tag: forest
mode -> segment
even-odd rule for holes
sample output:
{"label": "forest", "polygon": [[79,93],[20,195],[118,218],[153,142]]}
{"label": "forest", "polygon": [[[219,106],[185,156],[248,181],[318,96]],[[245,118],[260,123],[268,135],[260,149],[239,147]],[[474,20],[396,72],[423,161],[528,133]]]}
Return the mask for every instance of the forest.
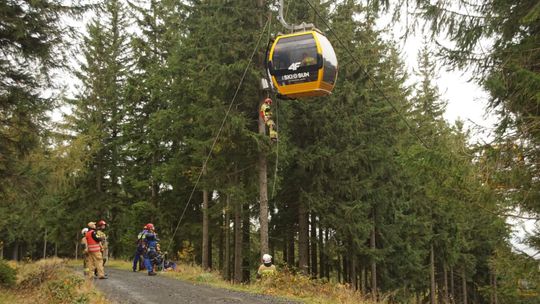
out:
{"label": "forest", "polygon": [[[277,97],[275,92],[261,89],[261,78],[267,78],[266,63],[267,49],[277,34],[288,32],[276,18],[278,0],[112,0],[88,1],[35,0],[0,0],[0,258],[30,261],[50,256],[77,257],[81,229],[90,221],[106,220],[112,258],[132,259],[138,234],[146,223],[155,224],[162,246],[174,259],[219,271],[224,278],[238,283],[252,281],[263,254],[270,253],[279,269],[285,269],[317,279],[344,283],[376,299],[383,294],[400,304],[423,298],[432,303],[537,303],[540,288],[540,2],[536,0],[285,0],[285,15],[288,22],[312,22],[333,44],[339,63],[338,80],[331,96],[288,100]],[[498,120],[489,141],[477,141],[463,121],[449,122],[443,118],[448,101],[436,84],[440,69],[468,70],[473,75],[469,80],[487,92],[488,112]],[[401,49],[404,40],[413,35],[425,36],[413,74],[409,73]],[[272,110],[279,135],[277,143],[270,140],[258,112],[265,98],[273,99]],[[512,239],[515,220],[531,220],[535,226],[521,242],[531,250],[521,250]],[[393,26],[404,26],[403,36],[394,36]],[[393,20],[389,26],[379,26],[384,18]]]}

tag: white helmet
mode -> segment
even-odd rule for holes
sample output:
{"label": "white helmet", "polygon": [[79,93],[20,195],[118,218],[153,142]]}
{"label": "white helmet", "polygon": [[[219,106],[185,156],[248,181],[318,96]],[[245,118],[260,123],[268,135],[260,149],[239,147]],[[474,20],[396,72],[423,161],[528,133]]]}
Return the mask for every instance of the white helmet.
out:
{"label": "white helmet", "polygon": [[88,228],[84,228],[81,230],[81,234],[84,235],[88,232],[89,229]]}
{"label": "white helmet", "polygon": [[265,263],[271,263],[272,259],[272,256],[268,254],[264,254],[262,258],[264,264]]}

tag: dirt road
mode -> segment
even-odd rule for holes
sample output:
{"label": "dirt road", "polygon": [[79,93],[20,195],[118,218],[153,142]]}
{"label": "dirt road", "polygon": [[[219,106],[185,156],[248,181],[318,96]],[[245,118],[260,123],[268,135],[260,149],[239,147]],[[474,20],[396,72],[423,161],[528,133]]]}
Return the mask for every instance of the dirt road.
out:
{"label": "dirt road", "polygon": [[136,273],[123,270],[108,268],[109,279],[105,280],[95,280],[96,287],[103,292],[109,299],[115,303],[167,304],[186,303],[200,304],[211,303],[248,303],[252,304],[261,303],[296,303],[285,300],[262,295],[257,295],[238,292],[201,285],[197,285],[187,282],[169,278],[160,275],[151,277],[144,272],[140,272]]}

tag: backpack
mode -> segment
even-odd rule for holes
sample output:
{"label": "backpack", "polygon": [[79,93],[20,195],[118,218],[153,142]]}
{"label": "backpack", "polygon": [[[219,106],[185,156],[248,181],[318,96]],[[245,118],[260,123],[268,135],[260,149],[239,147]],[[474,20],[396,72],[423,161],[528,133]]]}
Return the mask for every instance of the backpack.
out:
{"label": "backpack", "polygon": [[145,237],[145,231],[143,231],[139,233],[137,237],[137,242],[136,240],[137,247],[144,247],[145,243],[144,241]]}

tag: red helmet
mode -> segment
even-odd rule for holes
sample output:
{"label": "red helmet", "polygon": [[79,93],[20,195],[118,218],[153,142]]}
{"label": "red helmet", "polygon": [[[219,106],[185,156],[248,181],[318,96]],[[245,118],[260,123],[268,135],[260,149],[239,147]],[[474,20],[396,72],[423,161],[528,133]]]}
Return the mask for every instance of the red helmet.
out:
{"label": "red helmet", "polygon": [[104,220],[100,220],[97,224],[97,226],[104,226],[108,224],[104,221]]}
{"label": "red helmet", "polygon": [[144,227],[149,230],[154,230],[154,225],[152,223],[149,223]]}
{"label": "red helmet", "polygon": [[268,104],[272,104],[272,99],[268,98],[267,97],[264,101],[264,103]]}

